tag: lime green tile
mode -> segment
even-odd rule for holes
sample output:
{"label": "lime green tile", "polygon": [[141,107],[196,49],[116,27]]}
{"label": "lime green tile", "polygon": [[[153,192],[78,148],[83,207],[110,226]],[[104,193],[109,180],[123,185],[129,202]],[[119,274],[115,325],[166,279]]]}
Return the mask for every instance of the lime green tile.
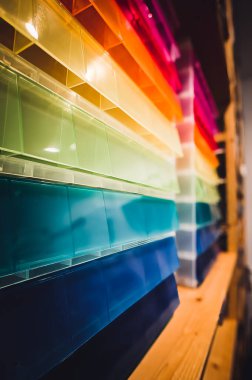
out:
{"label": "lime green tile", "polygon": [[94,172],[104,175],[111,175],[111,167],[106,132],[105,126],[100,122],[77,109],[73,107],[73,117],[74,127],[76,139],[76,144],[77,152],[80,168]]}
{"label": "lime green tile", "polygon": [[0,67],[0,142],[2,147],[7,150],[19,152],[23,150],[22,143],[22,138],[20,122],[20,111],[18,94],[17,79],[17,75],[9,70],[2,67]]}

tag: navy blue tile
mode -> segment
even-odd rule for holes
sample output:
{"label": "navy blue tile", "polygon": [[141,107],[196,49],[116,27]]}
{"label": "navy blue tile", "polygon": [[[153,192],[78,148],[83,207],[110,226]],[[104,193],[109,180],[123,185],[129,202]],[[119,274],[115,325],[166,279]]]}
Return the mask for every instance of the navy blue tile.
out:
{"label": "navy blue tile", "polygon": [[89,379],[104,380],[110,380],[127,379],[172,316],[179,303],[178,295],[175,280],[173,275],[171,275],[114,321],[101,331],[66,360],[45,376],[42,380],[60,380],[64,378],[75,380]]}

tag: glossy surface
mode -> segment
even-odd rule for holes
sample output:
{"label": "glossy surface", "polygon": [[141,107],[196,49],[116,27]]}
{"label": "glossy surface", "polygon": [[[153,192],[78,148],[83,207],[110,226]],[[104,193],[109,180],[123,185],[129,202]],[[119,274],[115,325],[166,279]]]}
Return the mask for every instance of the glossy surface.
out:
{"label": "glossy surface", "polygon": [[180,82],[174,62],[179,56],[180,54],[168,23],[163,15],[163,12],[158,2],[154,0],[150,1],[138,0],[133,1],[129,0],[115,0],[121,9],[128,21],[137,33],[142,42],[149,51],[153,58],[157,63],[164,76],[165,76],[175,91],[180,90]]}
{"label": "glossy surface", "polygon": [[178,159],[176,163],[177,170],[179,177],[183,176],[191,175],[195,175],[200,178],[205,182],[209,183],[209,185],[216,186],[221,182],[221,180],[218,175],[216,168],[213,168],[211,164],[210,165],[208,161],[201,153],[193,144],[183,144],[183,150],[184,156]]}
{"label": "glossy surface", "polygon": [[51,380],[67,378],[71,378],[74,372],[75,380],[82,380],[90,373],[94,379],[126,379],[136,367],[146,352],[165,326],[171,317],[175,309],[179,304],[178,294],[174,275],[171,275],[134,305],[121,315],[69,357],[46,375],[42,380]]}
{"label": "glossy surface", "polygon": [[209,139],[207,138],[207,134],[199,130],[198,126],[196,125],[194,129],[194,141],[196,146],[204,157],[206,158],[208,162],[213,168],[217,168],[219,165],[219,161],[216,155],[215,151],[218,147],[218,146],[213,149],[209,144]]}
{"label": "glossy surface", "polygon": [[212,214],[210,205],[207,203],[200,203],[196,202],[198,203],[178,203],[176,204],[177,208],[180,227],[180,229],[183,229],[182,225],[189,225],[201,227],[205,226],[214,222],[216,217]]}
{"label": "glossy surface", "polygon": [[4,312],[0,314],[1,351],[0,360],[2,376],[6,379],[12,379],[39,378],[81,346],[126,310],[173,273],[177,269],[178,263],[174,238],[169,238],[128,250],[116,255],[110,256],[70,269],[61,271],[56,274],[5,289],[0,290],[0,301]]}
{"label": "glossy surface", "polygon": [[[3,45],[0,45],[0,60],[5,66],[8,61],[8,68],[27,77],[66,101],[69,104],[73,105],[86,113],[93,118],[100,121],[115,130],[119,132],[124,136],[137,143],[148,150],[153,152],[158,156],[167,158],[170,153],[169,148],[159,141],[152,135],[148,135],[142,127],[117,108],[105,98],[98,94],[93,98],[87,95],[95,92],[87,84],[83,83],[83,90],[78,93],[74,90],[75,85],[79,88],[78,84],[83,82],[74,76],[69,71],[66,79],[60,81],[55,75],[55,71],[45,71],[48,65],[53,65],[53,62],[48,62],[39,56],[39,64],[42,60],[42,63],[38,69],[38,62],[30,57],[26,58],[30,60],[29,62],[25,59],[14,53]],[[34,56],[45,54],[40,52],[39,48],[34,45],[35,50]],[[143,133],[142,137],[139,132]],[[151,141],[147,141],[149,137]],[[118,117],[116,119],[113,115]],[[134,132],[136,129],[138,132]]]}
{"label": "glossy surface", "polygon": [[180,139],[183,144],[188,144],[194,142],[197,147],[201,152],[209,161],[215,168],[218,162],[216,155],[215,157],[215,152],[218,148],[218,144],[214,141],[214,136],[204,129],[201,122],[198,120],[196,115],[189,118],[184,118],[184,120],[177,125],[178,131],[179,131]]}
{"label": "glossy surface", "polygon": [[[62,2],[78,20],[89,33],[96,39],[127,74],[141,89],[159,109],[162,113],[172,120],[175,116],[178,120],[182,115],[178,99],[169,82],[164,76],[145,45],[144,45],[136,32],[129,22],[120,8],[114,0],[92,0],[87,6],[79,4],[72,0],[63,0]],[[172,81],[173,77],[168,79]]]}
{"label": "glossy surface", "polygon": [[146,149],[136,142],[104,124],[80,109],[67,102],[59,96],[13,71],[0,66],[0,95],[1,101],[0,128],[0,145],[2,150],[37,159],[73,168],[140,184],[172,192],[177,191],[177,185],[174,165],[170,161],[160,157]]}
{"label": "glossy surface", "polygon": [[78,257],[84,256],[83,260],[91,260],[103,255],[103,250],[115,247],[120,251],[123,244],[135,243],[176,230],[178,226],[175,202],[132,194],[113,192],[74,186],[56,184],[27,180],[16,180],[9,178],[0,177],[0,240],[1,244],[0,275],[2,276]]}
{"label": "glossy surface", "polygon": [[[219,164],[218,160],[213,152],[211,150],[211,155],[209,155],[206,149],[204,155],[195,143],[186,143],[182,145],[183,157],[177,159],[176,167],[178,171],[187,170],[197,170],[198,174],[199,175],[207,177],[212,181],[217,181],[218,177],[216,173],[216,169]],[[205,141],[202,137],[200,141]],[[214,159],[210,158],[213,157]]]}
{"label": "glossy surface", "polygon": [[217,186],[220,182],[220,179],[218,175],[217,170],[213,168],[201,153],[202,152],[198,152],[195,159],[195,169],[197,173],[198,176],[204,181],[209,183],[209,184]]}
{"label": "glossy surface", "polygon": [[114,191],[120,191],[128,193],[139,194],[164,199],[173,199],[174,197],[170,194],[164,191],[145,186],[141,186],[136,183],[133,183],[100,176],[88,173],[53,165],[50,165],[36,161],[9,155],[8,154],[0,155],[0,169],[2,174],[15,176],[22,179],[23,177],[37,180],[39,179],[43,181],[52,181],[58,183],[64,183],[96,188],[101,188]]}
{"label": "glossy surface", "polygon": [[176,274],[176,279],[178,284],[191,287],[195,287],[199,285],[203,282],[207,274],[219,251],[218,244],[214,244],[203,253],[195,258],[190,258],[180,257],[180,265]]}
{"label": "glossy surface", "polygon": [[[219,164],[218,158],[216,156],[216,150],[219,148],[214,139],[214,135],[218,132],[218,127],[216,122],[217,114],[217,110],[212,96],[205,79],[199,63],[195,60],[194,51],[189,41],[185,41],[181,46],[181,57],[178,64],[182,85],[182,90],[179,96],[180,97],[184,120],[178,125],[178,129],[182,143],[184,156],[177,159],[177,167],[179,174],[181,192],[178,198],[184,197],[186,198],[189,194],[198,193],[196,197],[198,202],[215,203],[218,199],[218,194],[217,185],[221,182],[216,171]],[[204,186],[195,185],[195,180],[189,180],[189,175],[188,170],[192,171],[191,175],[200,178]],[[189,186],[185,186],[188,182]]]}
{"label": "glossy surface", "polygon": [[212,204],[216,204],[220,200],[220,196],[218,190],[216,186],[204,181],[199,177],[197,177],[194,173],[189,173],[184,175],[184,174],[178,175],[178,179],[180,188],[180,193],[176,197],[177,203],[184,202],[186,203],[191,202],[200,202]]}
{"label": "glossy surface", "polygon": [[[168,120],[113,60],[100,44],[98,44],[84,28],[80,27],[79,23],[59,4],[52,0],[27,0],[24,7],[22,0],[17,0],[10,2],[6,0],[1,2],[0,8],[2,17],[15,28],[26,37],[33,42],[90,86],[125,113],[129,116],[143,128],[145,133],[150,135],[150,139],[155,138],[161,143],[165,143],[171,154],[178,155],[182,154],[177,131],[173,123]],[[45,20],[50,27],[45,29]]]}
{"label": "glossy surface", "polygon": [[180,229],[176,234],[177,245],[178,251],[178,255],[183,258],[185,256],[192,258],[201,255],[205,251],[217,240],[220,235],[220,231],[217,226],[213,225],[203,227],[192,230],[184,230]]}
{"label": "glossy surface", "polygon": [[190,41],[186,40],[181,45],[181,57],[178,63],[181,81],[182,83],[182,91],[180,95],[182,108],[184,116],[193,118],[196,122],[200,124],[201,128],[206,130],[211,135],[218,133],[218,127],[215,119],[216,119],[218,115],[216,106],[212,95],[206,81],[199,62],[195,58],[194,52],[192,47]]}

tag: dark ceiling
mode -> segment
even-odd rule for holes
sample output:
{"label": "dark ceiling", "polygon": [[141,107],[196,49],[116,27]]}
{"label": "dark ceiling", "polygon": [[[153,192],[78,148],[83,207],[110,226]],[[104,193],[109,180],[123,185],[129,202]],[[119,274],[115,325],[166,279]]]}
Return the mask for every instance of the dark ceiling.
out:
{"label": "dark ceiling", "polygon": [[252,16],[252,0],[233,0],[233,5],[236,37],[235,46],[236,60],[240,78],[244,81],[252,77],[252,24],[251,20]]}
{"label": "dark ceiling", "polygon": [[173,0],[173,5],[180,23],[180,33],[183,36],[190,36],[197,56],[200,61],[207,80],[216,101],[221,117],[229,102],[229,82],[226,68],[224,48],[223,47],[224,40],[228,37],[227,32],[225,18],[225,2],[220,0]]}

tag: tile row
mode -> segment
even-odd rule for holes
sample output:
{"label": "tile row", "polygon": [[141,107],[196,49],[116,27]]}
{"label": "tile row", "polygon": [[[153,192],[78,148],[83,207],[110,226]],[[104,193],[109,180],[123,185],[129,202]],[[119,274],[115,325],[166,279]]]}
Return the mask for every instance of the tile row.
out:
{"label": "tile row", "polygon": [[39,84],[9,68],[0,65],[0,95],[1,99],[0,134],[0,145],[2,150],[30,158],[61,165],[65,167],[76,169],[139,184],[172,193],[178,191],[174,161],[162,158],[133,140],[89,115],[84,111],[66,101]]}
{"label": "tile row", "polygon": [[162,240],[128,250],[116,255],[109,256],[66,270],[4,289],[0,290],[0,300],[3,311],[0,316],[1,350],[0,360],[2,376],[7,379],[39,378],[56,365],[61,362],[95,335],[166,279],[177,269],[178,262],[174,237]]}
{"label": "tile row", "polygon": [[120,192],[59,184],[48,183],[32,180],[16,179],[0,176],[0,182],[1,214],[0,221],[0,227],[1,256],[0,260],[1,276],[5,276],[74,258],[82,257],[86,261],[119,251],[132,244],[142,243],[151,239],[158,239],[160,235],[169,233],[176,230],[178,226],[176,207],[174,201]]}

